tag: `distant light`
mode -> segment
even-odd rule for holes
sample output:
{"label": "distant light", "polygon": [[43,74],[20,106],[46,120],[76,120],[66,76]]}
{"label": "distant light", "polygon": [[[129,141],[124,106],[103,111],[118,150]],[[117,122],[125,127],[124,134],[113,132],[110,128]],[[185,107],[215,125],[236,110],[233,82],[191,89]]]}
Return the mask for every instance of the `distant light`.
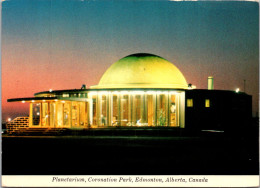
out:
{"label": "distant light", "polygon": [[237,94],[240,90],[238,87],[236,90],[236,92]]}
{"label": "distant light", "polygon": [[65,101],[62,101],[62,103],[65,103]]}
{"label": "distant light", "polygon": [[22,102],[23,103],[25,103],[24,99]]}
{"label": "distant light", "polygon": [[38,117],[40,114],[38,111],[37,113]]}
{"label": "distant light", "polygon": [[49,89],[49,92],[52,92],[52,89]]}
{"label": "distant light", "polygon": [[46,102],[46,100],[43,100],[43,102]]}
{"label": "distant light", "polygon": [[32,102],[35,102],[33,99]]}
{"label": "distant light", "polygon": [[11,120],[11,118],[8,118],[8,122],[12,121]]}
{"label": "distant light", "polygon": [[56,98],[54,101],[58,101]]}

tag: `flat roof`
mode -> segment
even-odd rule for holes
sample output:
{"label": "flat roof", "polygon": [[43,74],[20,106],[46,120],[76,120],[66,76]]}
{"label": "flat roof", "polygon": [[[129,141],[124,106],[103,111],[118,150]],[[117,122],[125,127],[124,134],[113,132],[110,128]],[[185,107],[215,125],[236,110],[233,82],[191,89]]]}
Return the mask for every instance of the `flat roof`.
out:
{"label": "flat roof", "polygon": [[139,90],[146,91],[163,90],[163,91],[167,90],[174,91],[183,91],[186,89],[182,89],[166,88],[113,88],[105,89],[101,88],[103,89],[76,89],[60,90],[52,90],[51,92],[49,91],[44,91],[36,93],[33,95],[48,94],[56,94],[69,93],[82,93],[92,91],[120,91],[124,90],[133,91],[141,91]]}
{"label": "flat roof", "polygon": [[36,100],[34,101],[39,100],[54,100],[59,98],[55,97],[30,97],[28,98],[15,98],[7,99],[7,102],[13,102],[26,101],[24,102],[29,101]]}

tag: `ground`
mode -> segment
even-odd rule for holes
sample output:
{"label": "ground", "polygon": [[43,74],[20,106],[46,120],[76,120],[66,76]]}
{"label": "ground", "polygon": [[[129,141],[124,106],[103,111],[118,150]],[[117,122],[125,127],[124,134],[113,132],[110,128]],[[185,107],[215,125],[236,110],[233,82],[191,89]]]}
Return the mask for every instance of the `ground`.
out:
{"label": "ground", "polygon": [[246,175],[259,174],[258,165],[258,136],[247,137],[239,136],[226,136],[220,133],[210,133],[202,136],[135,136],[67,136],[19,136],[13,137],[7,136],[3,136],[2,141],[2,171],[3,175],[105,175],[207,175]]}

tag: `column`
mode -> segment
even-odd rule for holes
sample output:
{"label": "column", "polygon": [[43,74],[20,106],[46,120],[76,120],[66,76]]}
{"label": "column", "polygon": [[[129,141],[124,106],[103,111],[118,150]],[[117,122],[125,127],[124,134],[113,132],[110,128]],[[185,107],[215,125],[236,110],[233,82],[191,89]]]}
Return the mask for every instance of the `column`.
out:
{"label": "column", "polygon": [[136,98],[134,97],[136,97],[133,93],[132,100],[133,105],[132,110],[132,119],[133,125],[136,125]]}
{"label": "column", "polygon": [[176,94],[175,103],[176,101],[176,125],[178,128],[180,124],[179,123],[179,114],[180,116],[179,110],[180,112],[179,107],[179,94],[180,93]]}
{"label": "column", "polygon": [[113,114],[113,95],[110,91],[109,93],[108,97],[109,95],[108,102],[109,102],[108,109],[109,110],[108,117],[109,117],[108,120],[108,126],[112,126]]}
{"label": "column", "polygon": [[141,123],[144,123],[146,126],[147,122],[147,94],[145,93],[141,95]]}
{"label": "column", "polygon": [[132,127],[133,124],[133,117],[132,119],[133,115],[133,112],[132,114],[133,108],[133,97],[131,93],[129,93],[128,96],[128,104],[129,102],[128,107],[128,120],[131,124]]}
{"label": "column", "polygon": [[69,115],[70,113],[70,118],[68,127],[72,127],[72,102],[69,102],[70,108],[69,108],[70,110]]}
{"label": "column", "polygon": [[96,99],[96,113],[97,125],[100,126],[101,126],[101,118],[102,104],[102,95],[99,93],[98,92]]}
{"label": "column", "polygon": [[88,119],[89,117],[88,121],[90,126],[93,125],[93,100],[91,94],[89,97],[89,114]]}
{"label": "column", "polygon": [[180,93],[179,102],[179,124],[180,128],[184,128],[185,126],[185,92],[181,92],[183,93]]}
{"label": "column", "polygon": [[109,126],[109,122],[111,121],[110,115],[109,111],[110,113],[110,109],[109,98],[110,100],[109,96],[110,96],[108,92],[106,95],[106,126]]}
{"label": "column", "polygon": [[33,103],[30,103],[29,116],[29,126],[30,128],[33,124]]}
{"label": "column", "polygon": [[170,106],[169,101],[170,103],[169,97],[169,93],[168,91],[165,95],[167,96],[165,96],[166,98],[165,104],[166,108],[165,110],[166,122],[166,126],[170,126],[170,114],[169,109],[170,111]]}
{"label": "column", "polygon": [[155,92],[153,95],[153,126],[157,126],[157,95]]}
{"label": "column", "polygon": [[117,99],[118,113],[118,126],[121,126],[121,94],[117,94]]}

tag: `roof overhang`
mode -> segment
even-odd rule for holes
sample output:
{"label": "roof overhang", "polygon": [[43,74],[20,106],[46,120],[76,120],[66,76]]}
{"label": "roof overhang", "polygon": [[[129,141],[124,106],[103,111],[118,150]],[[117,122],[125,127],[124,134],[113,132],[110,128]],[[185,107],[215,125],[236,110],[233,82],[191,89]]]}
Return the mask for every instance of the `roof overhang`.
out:
{"label": "roof overhang", "polygon": [[73,101],[86,102],[89,100],[86,98],[70,97],[65,97],[67,98],[61,97],[31,97],[29,98],[17,98],[7,99],[7,102],[23,102],[21,103],[30,102],[40,102],[55,101],[55,102],[58,101]]}
{"label": "roof overhang", "polygon": [[7,99],[7,102],[33,102],[42,101],[40,102],[45,101],[49,101],[58,100],[58,97],[30,97],[28,98],[17,98]]}

